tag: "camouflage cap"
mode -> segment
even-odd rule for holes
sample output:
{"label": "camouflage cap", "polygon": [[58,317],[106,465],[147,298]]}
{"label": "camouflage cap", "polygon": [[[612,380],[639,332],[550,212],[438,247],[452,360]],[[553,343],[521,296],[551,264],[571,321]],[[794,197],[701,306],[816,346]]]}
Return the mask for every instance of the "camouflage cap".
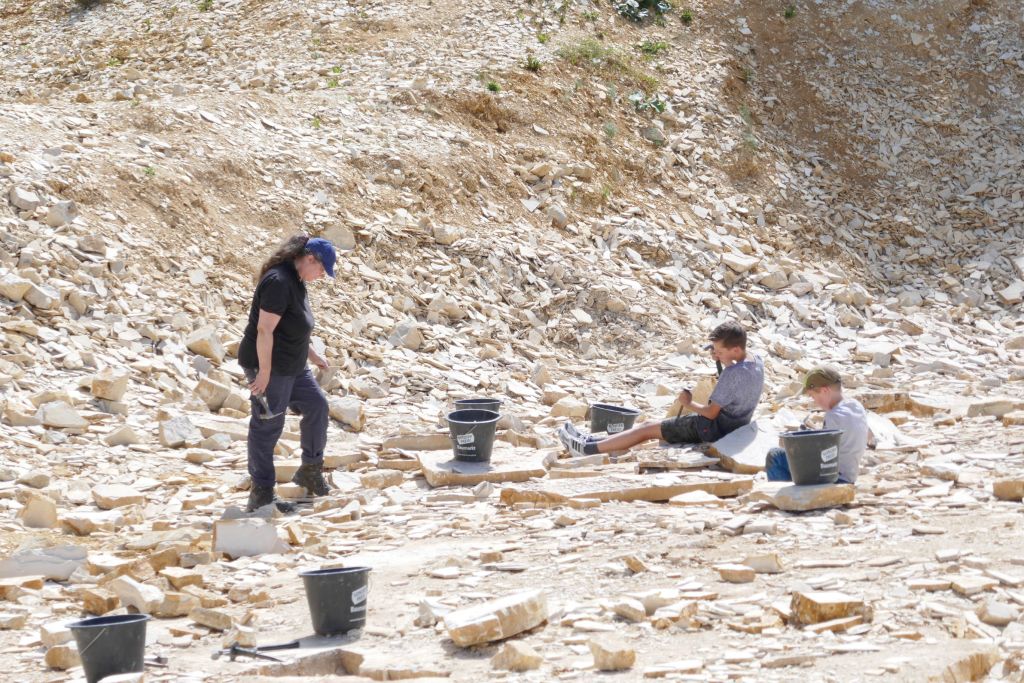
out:
{"label": "camouflage cap", "polygon": [[806,376],[803,383],[804,388],[804,392],[822,387],[838,385],[841,386],[842,382],[840,374],[835,368],[828,366],[818,366],[810,371]]}

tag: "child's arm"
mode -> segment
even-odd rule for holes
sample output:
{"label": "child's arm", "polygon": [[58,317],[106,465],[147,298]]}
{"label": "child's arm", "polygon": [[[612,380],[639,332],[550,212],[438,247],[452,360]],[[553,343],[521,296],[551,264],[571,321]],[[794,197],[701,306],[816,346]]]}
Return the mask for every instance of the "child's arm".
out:
{"label": "child's arm", "polygon": [[689,409],[695,413],[704,417],[710,420],[716,419],[721,410],[721,406],[714,403],[709,403],[705,405],[697,403],[692,400],[692,394],[689,390],[685,390],[679,395],[683,406]]}

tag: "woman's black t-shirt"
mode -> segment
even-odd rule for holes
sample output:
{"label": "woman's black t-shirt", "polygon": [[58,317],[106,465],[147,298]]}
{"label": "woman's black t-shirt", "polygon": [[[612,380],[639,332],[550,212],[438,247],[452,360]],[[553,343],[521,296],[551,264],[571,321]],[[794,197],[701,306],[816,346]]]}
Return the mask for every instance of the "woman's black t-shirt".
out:
{"label": "woman's black t-shirt", "polygon": [[302,373],[306,366],[310,339],[314,324],[305,286],[299,278],[293,263],[287,262],[273,267],[264,274],[255,291],[247,323],[238,354],[239,364],[244,368],[258,369],[259,364],[256,347],[258,318],[261,309],[282,316],[273,333],[273,344],[271,364],[271,374],[293,376]]}

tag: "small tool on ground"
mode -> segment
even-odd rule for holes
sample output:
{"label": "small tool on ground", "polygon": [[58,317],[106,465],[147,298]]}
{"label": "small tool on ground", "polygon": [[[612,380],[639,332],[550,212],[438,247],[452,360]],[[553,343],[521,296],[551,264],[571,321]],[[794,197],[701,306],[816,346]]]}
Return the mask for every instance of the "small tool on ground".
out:
{"label": "small tool on ground", "polygon": [[241,647],[236,643],[225,649],[217,651],[212,655],[212,659],[217,660],[222,656],[227,655],[230,661],[235,661],[236,657],[243,656],[270,661],[281,662],[281,659],[269,655],[263,654],[267,651],[273,651],[291,649],[295,649],[301,647],[301,642],[296,640],[287,643],[249,648],[245,648]]}

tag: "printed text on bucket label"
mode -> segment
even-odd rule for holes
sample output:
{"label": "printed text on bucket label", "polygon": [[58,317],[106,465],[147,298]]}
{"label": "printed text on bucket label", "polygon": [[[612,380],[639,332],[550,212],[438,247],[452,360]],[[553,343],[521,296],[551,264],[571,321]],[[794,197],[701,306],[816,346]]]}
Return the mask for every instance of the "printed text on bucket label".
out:
{"label": "printed text on bucket label", "polygon": [[833,446],[827,449],[826,449],[821,452],[821,462],[829,462],[837,458],[838,452],[838,446]]}
{"label": "printed text on bucket label", "polygon": [[606,433],[611,434],[618,433],[624,431],[624,423],[609,423],[606,428]]}
{"label": "printed text on bucket label", "polygon": [[351,597],[353,603],[363,603],[366,598],[368,590],[366,586],[358,588],[352,592]]}
{"label": "printed text on bucket label", "polygon": [[456,437],[458,445],[467,445],[475,443],[475,436],[472,432],[468,434],[463,434]]}

